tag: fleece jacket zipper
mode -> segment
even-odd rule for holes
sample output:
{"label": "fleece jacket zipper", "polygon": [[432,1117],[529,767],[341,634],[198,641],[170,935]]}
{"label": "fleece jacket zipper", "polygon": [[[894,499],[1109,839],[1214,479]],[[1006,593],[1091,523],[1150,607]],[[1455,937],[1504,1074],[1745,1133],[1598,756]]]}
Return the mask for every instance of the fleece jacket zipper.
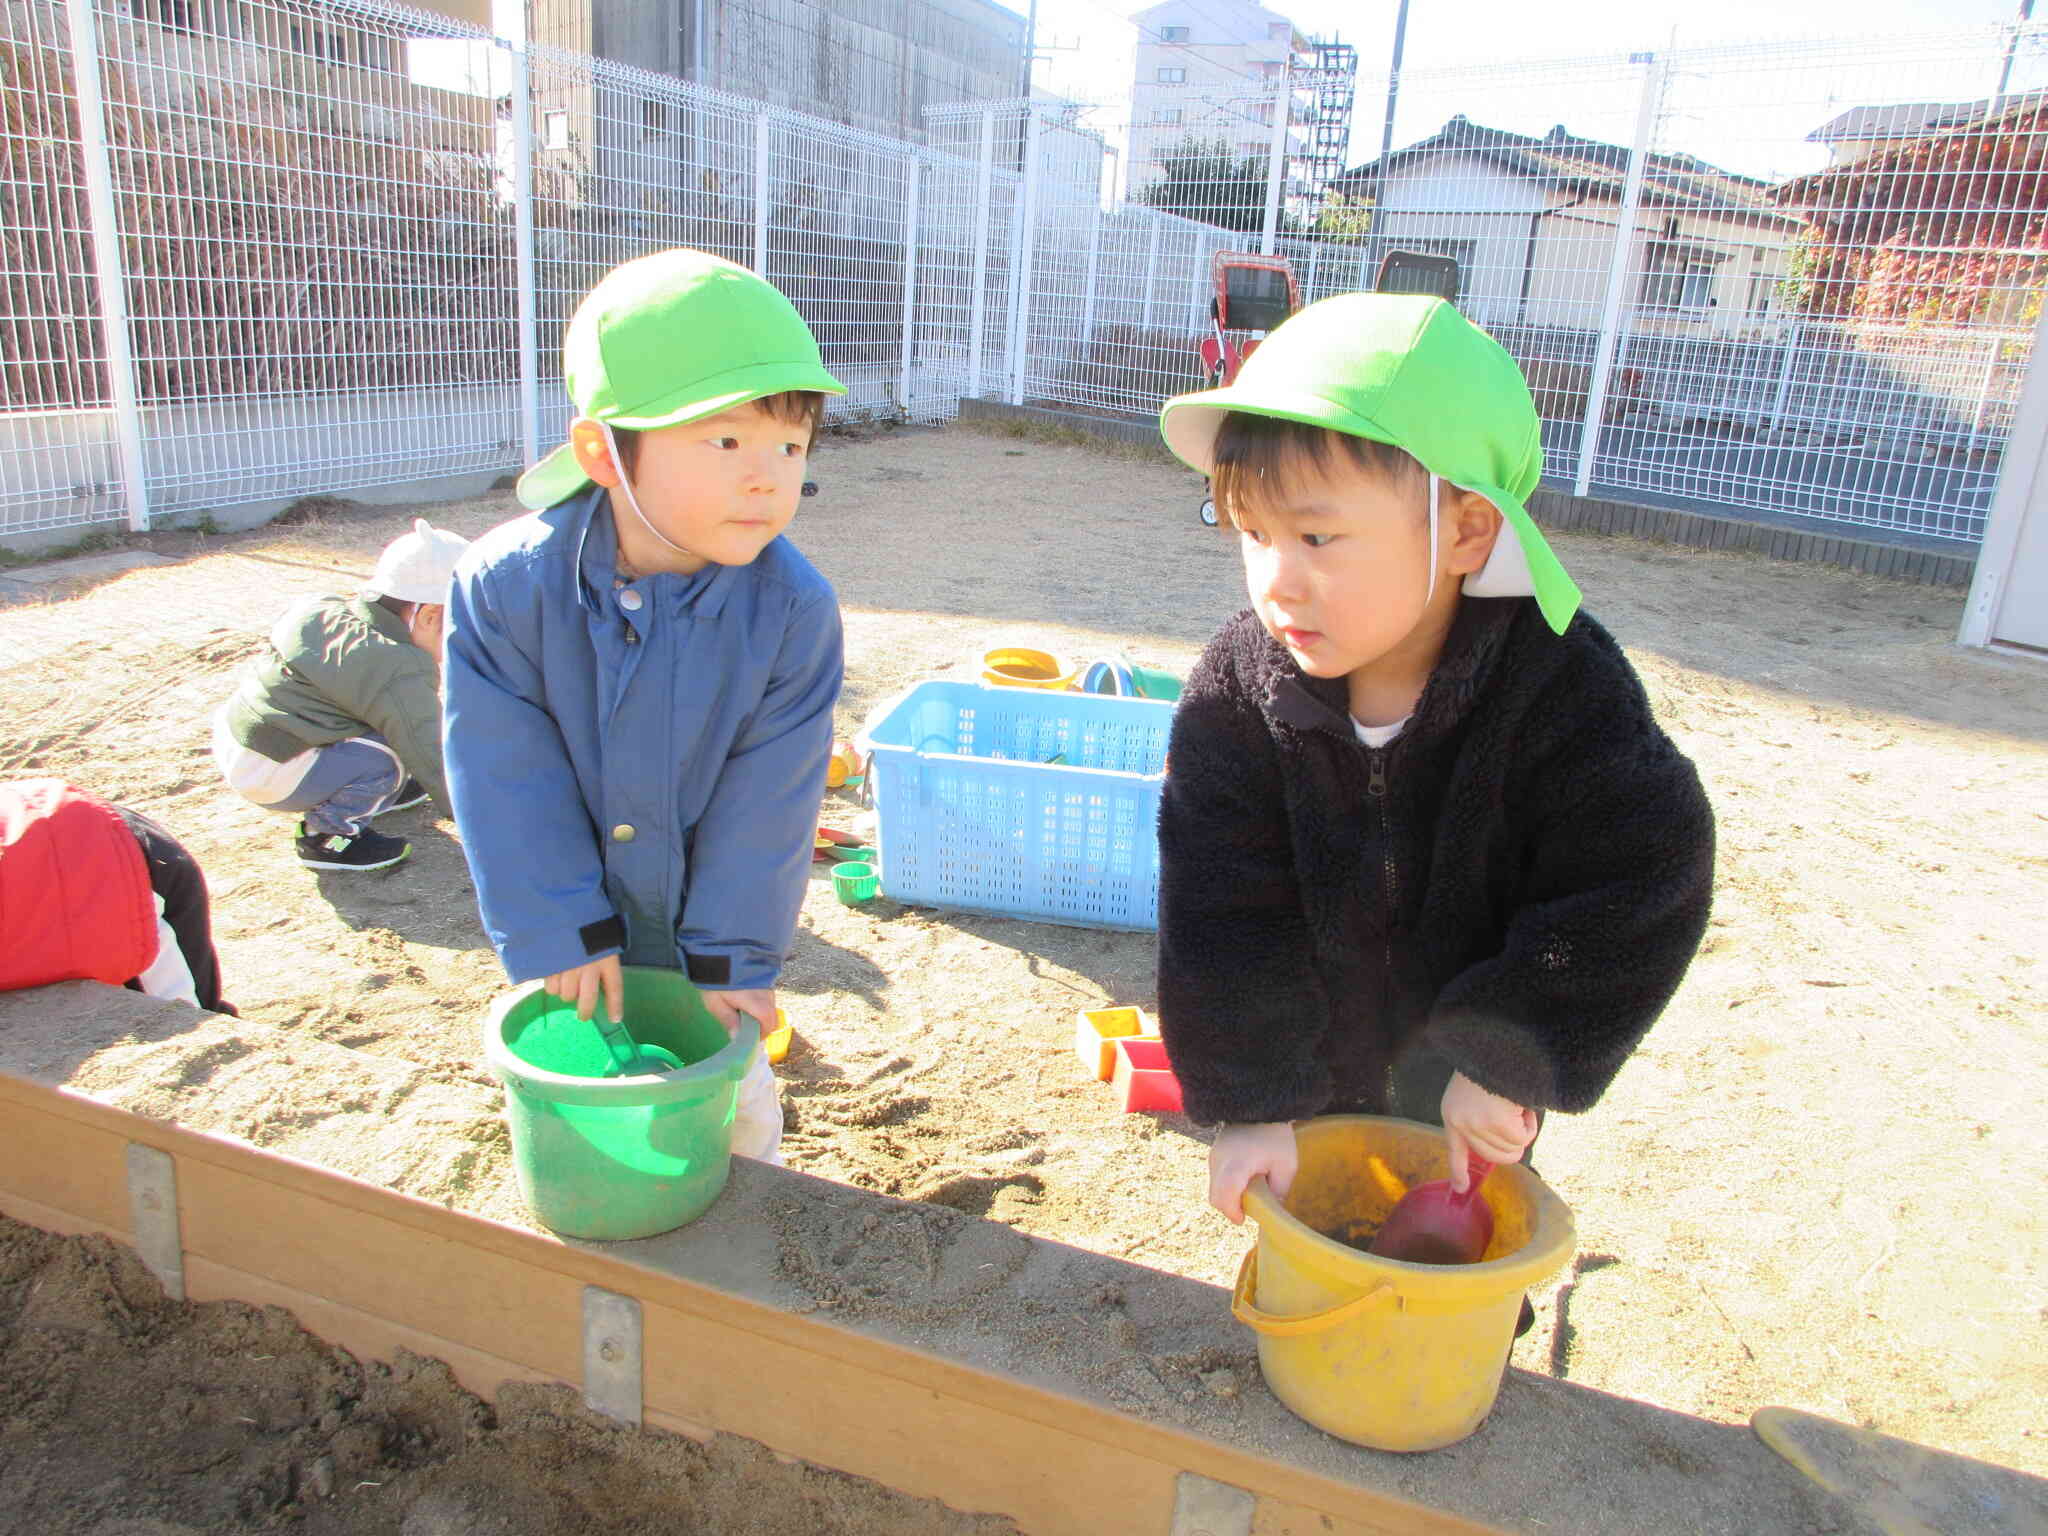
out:
{"label": "fleece jacket zipper", "polygon": [[[1394,1006],[1392,916],[1396,909],[1397,877],[1393,856],[1387,764],[1391,749],[1367,747],[1366,752],[1369,772],[1368,797],[1374,807],[1380,845],[1383,892],[1382,913],[1383,962],[1381,1020],[1391,1019]],[[1390,1061],[1386,1069],[1385,1101],[1392,1103],[1393,1069]]]}

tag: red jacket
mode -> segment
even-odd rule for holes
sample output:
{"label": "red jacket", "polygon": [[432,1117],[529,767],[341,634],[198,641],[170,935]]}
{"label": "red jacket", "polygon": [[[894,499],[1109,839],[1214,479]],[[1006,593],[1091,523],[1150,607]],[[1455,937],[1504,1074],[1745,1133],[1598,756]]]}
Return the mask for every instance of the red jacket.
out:
{"label": "red jacket", "polygon": [[145,970],[158,953],[157,911],[144,854],[130,828],[108,804],[55,778],[0,783],[0,990],[14,990],[79,978],[121,985]]}

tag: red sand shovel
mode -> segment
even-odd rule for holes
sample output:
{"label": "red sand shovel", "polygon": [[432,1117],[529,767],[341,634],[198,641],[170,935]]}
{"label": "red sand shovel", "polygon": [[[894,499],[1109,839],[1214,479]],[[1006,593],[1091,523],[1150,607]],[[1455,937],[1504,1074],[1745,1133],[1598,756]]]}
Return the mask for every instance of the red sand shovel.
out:
{"label": "red sand shovel", "polygon": [[1468,1160],[1468,1184],[1465,1193],[1455,1193],[1448,1178],[1419,1185],[1401,1197],[1366,1249],[1372,1255],[1404,1262],[1437,1265],[1467,1264],[1480,1262],[1493,1235],[1493,1214],[1478,1190],[1494,1165],[1473,1155]]}

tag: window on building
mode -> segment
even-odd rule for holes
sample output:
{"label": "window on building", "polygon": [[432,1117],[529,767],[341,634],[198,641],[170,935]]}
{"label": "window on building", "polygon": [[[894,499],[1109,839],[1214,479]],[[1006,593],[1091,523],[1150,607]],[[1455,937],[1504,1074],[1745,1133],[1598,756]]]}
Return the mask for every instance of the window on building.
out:
{"label": "window on building", "polygon": [[1186,81],[1186,68],[1174,67],[1163,67],[1156,70],[1156,79],[1158,83],[1171,84],[1180,84]]}
{"label": "window on building", "polygon": [[1157,109],[1155,116],[1155,121],[1162,124],[1180,124],[1183,120],[1183,109],[1176,107]]}
{"label": "window on building", "polygon": [[182,32],[192,30],[191,0],[129,0],[129,11],[139,19],[159,21],[168,28]]}
{"label": "window on building", "polygon": [[567,150],[570,141],[568,113],[562,110],[553,110],[543,113],[543,146],[552,150]]}
{"label": "window on building", "polygon": [[294,21],[290,24],[289,37],[291,51],[298,55],[339,63],[347,62],[346,41],[342,33],[307,22]]}
{"label": "window on building", "polygon": [[1648,249],[1640,290],[1640,301],[1645,308],[1669,310],[1702,311],[1712,306],[1712,290],[1715,267],[1725,256],[1693,246],[1652,243]]}
{"label": "window on building", "polygon": [[290,51],[299,55],[339,65],[353,65],[367,70],[394,71],[398,68],[398,50],[394,39],[371,32],[339,27],[325,27],[310,21],[295,20],[289,23],[288,38]]}
{"label": "window on building", "polygon": [[1185,26],[1165,26],[1160,29],[1160,38],[1163,43],[1170,44],[1184,44],[1188,42],[1190,29]]}

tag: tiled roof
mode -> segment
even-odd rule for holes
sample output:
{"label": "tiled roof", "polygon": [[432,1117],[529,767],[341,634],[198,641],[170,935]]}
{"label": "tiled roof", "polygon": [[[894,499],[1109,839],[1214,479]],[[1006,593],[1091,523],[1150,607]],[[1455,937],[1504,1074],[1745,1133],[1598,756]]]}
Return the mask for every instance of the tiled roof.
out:
{"label": "tiled roof", "polygon": [[[1479,125],[1459,114],[1433,137],[1392,153],[1385,163],[1394,169],[1445,151],[1465,152],[1491,161],[1509,172],[1542,181],[1576,196],[1604,197],[1619,202],[1624,192],[1630,151],[1627,147],[1575,136],[1559,125],[1540,138]],[[1785,217],[1769,203],[1770,184],[1721,169],[1688,154],[1651,154],[1646,161],[1642,198],[1644,207],[1740,215],[1778,221]],[[1369,192],[1381,178],[1381,163],[1375,161],[1343,173],[1338,187]]]}
{"label": "tiled roof", "polygon": [[1944,130],[1970,126],[2006,112],[2048,99],[2048,92],[2035,91],[1960,103],[1916,103],[1860,106],[1847,110],[1807,135],[1808,141],[1826,144],[1847,141],[1878,140],[1911,140]]}

